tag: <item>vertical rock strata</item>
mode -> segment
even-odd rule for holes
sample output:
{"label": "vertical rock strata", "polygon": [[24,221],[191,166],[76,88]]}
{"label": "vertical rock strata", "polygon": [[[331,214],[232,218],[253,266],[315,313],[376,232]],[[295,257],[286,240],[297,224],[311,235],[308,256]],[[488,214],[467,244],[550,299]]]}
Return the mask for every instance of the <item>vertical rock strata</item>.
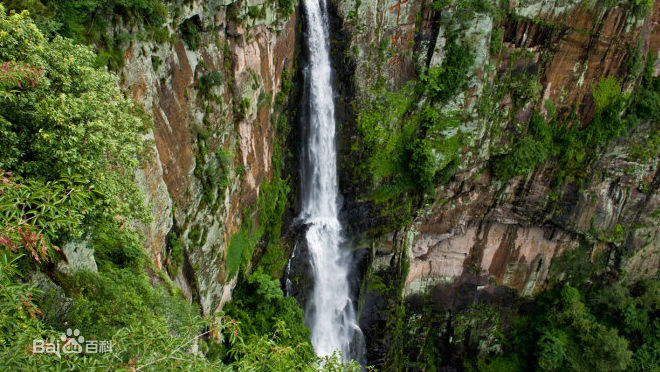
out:
{"label": "vertical rock strata", "polygon": [[[176,282],[189,296],[194,295],[200,302],[205,313],[212,313],[230,298],[233,283],[224,266],[229,237],[240,228],[244,208],[256,201],[261,184],[272,177],[274,122],[281,110],[275,103],[275,96],[281,89],[283,70],[291,70],[294,66],[297,14],[286,16],[279,13],[275,2],[263,1],[194,1],[170,6],[177,10],[167,24],[174,39],[164,43],[135,41],[125,53],[126,65],[122,72],[125,89],[153,116],[154,126],[148,136],[152,141],[152,149],[137,177],[155,216],[152,222],[141,227],[146,236],[146,246],[157,268],[164,268],[170,259],[167,244],[169,231],[181,238],[185,250],[183,267],[178,270]],[[211,171],[220,168],[228,180],[226,187],[205,179]],[[217,155],[218,151],[229,155],[229,164],[223,168]],[[189,36],[182,26],[192,24],[196,32]],[[248,11],[253,7],[261,11],[255,19]]]}
{"label": "vertical rock strata", "polygon": [[[475,56],[466,88],[440,106],[443,111],[459,110],[468,114],[458,129],[469,136],[469,144],[462,147],[460,168],[450,182],[437,188],[431,203],[423,205],[410,225],[379,238],[371,245],[374,253],[372,271],[391,270],[392,257],[401,251],[407,252],[409,267],[404,283],[406,295],[424,293],[434,286],[467,283],[485,287],[496,284],[516,289],[521,295],[531,295],[544,288],[553,259],[585,242],[591,246],[592,259],[623,269],[629,280],[655,276],[660,263],[658,218],[651,213],[658,207],[657,156],[646,162],[637,162],[630,155],[631,145],[641,143],[652,129],[647,124],[637,128],[629,138],[613,142],[587,170],[582,185],[568,183],[558,191],[553,189],[553,163],[549,161],[527,176],[517,176],[503,183],[490,173],[488,162],[499,148],[506,148],[518,122],[528,120],[533,111],[546,112],[545,101],[552,101],[559,117],[567,117],[573,110],[587,126],[596,110],[592,89],[604,77],[613,76],[621,78],[624,91],[631,91],[639,82],[639,72],[632,71],[631,58],[660,52],[658,41],[660,8],[657,2],[648,15],[638,15],[633,9],[622,6],[611,8],[585,2],[534,1],[511,2],[505,11],[477,11],[463,22],[457,20],[455,4],[444,8],[442,15],[430,8],[430,1],[335,1],[337,13],[343,20],[341,31],[349,36],[344,55],[355,63],[353,100],[363,102],[373,97],[373,88],[379,79],[389,89],[398,89],[415,76],[415,69],[442,66],[449,30],[458,31],[461,41],[471,46]],[[531,75],[539,74],[538,98],[521,107],[515,107],[511,96],[505,96],[492,107],[492,111],[513,112],[513,119],[495,120],[480,113],[476,105],[493,93],[488,90],[509,69]],[[363,218],[370,208],[362,195],[349,195],[347,216],[359,215],[353,219],[355,230],[366,232],[379,222]],[[349,163],[344,162],[342,185],[348,194],[354,191]],[[488,53],[494,40],[503,42],[497,54]],[[625,230],[617,239],[609,239],[609,233],[621,228]],[[348,146],[344,146],[345,159],[350,159]],[[344,128],[344,135],[349,136],[353,128]]]}

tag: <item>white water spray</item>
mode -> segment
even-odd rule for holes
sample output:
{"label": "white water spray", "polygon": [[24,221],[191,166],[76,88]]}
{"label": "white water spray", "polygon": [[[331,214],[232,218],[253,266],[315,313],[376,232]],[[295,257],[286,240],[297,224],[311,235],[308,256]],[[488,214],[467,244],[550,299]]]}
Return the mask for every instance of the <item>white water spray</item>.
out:
{"label": "white water spray", "polygon": [[302,209],[300,217],[308,227],[305,238],[311,259],[314,281],[311,305],[307,312],[307,322],[311,330],[311,341],[317,356],[327,356],[339,350],[346,359],[357,357],[354,342],[362,334],[356,322],[355,307],[352,301],[349,283],[350,252],[346,249],[338,214],[340,203],[338,191],[335,134],[336,127],[332,83],[332,71],[329,53],[329,32],[326,0],[304,0],[303,4],[307,25],[308,64],[305,70],[305,78],[307,103],[308,137],[303,155],[302,178]]}

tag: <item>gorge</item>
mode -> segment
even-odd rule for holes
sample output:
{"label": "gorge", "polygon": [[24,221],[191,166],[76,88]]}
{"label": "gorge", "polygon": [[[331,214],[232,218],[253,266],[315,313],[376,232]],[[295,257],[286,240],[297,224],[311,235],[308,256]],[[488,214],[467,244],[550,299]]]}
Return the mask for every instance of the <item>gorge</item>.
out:
{"label": "gorge", "polygon": [[[385,371],[649,371],[660,365],[660,171],[660,2],[648,0],[594,1],[580,0],[300,0],[2,0],[0,10],[0,370],[277,370],[360,370],[358,363]],[[33,352],[33,341],[67,339],[67,328],[78,329],[85,339],[113,341],[113,352],[58,355]]]}

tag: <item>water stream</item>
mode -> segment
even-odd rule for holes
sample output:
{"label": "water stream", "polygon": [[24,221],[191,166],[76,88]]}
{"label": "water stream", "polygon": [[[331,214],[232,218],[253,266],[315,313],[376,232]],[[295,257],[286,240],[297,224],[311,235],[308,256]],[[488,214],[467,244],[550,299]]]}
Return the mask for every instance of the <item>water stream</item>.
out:
{"label": "water stream", "polygon": [[350,251],[346,246],[341,224],[338,217],[341,200],[338,190],[335,109],[333,100],[332,71],[329,50],[329,26],[326,0],[303,0],[303,7],[306,24],[307,65],[304,71],[305,87],[305,105],[307,136],[302,156],[302,202],[300,218],[307,228],[304,238],[309,252],[314,281],[313,288],[306,315],[307,323],[311,330],[311,341],[317,356],[327,356],[336,351],[341,352],[345,359],[359,359],[358,343],[362,336],[356,320],[356,309],[351,297],[349,281],[351,261]]}

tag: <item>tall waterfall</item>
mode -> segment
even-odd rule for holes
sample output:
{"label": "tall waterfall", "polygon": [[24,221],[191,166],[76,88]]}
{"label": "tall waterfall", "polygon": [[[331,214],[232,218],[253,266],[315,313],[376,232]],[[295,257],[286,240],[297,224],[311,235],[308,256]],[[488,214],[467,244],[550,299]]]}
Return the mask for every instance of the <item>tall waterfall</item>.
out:
{"label": "tall waterfall", "polygon": [[335,109],[333,101],[332,74],[329,52],[329,30],[326,0],[303,0],[306,25],[307,65],[304,71],[305,83],[305,108],[308,135],[303,153],[301,174],[302,180],[302,208],[300,217],[308,227],[304,238],[308,248],[314,277],[313,291],[306,314],[307,323],[311,330],[311,341],[317,355],[325,357],[339,350],[346,359],[358,357],[354,341],[361,338],[361,332],[356,321],[356,310],[351,298],[349,279],[350,253],[346,248],[338,213],[340,206],[340,197],[338,193]]}

